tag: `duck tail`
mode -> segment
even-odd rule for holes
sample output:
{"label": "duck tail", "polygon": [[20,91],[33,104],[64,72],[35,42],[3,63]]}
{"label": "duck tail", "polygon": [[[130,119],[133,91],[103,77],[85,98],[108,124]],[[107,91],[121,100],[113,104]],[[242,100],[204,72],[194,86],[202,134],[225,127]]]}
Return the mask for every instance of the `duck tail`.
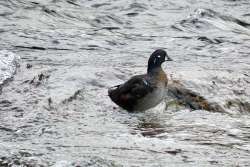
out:
{"label": "duck tail", "polygon": [[117,86],[110,87],[108,90],[108,95],[111,99],[113,101],[116,103],[119,98],[119,90],[118,89],[120,85],[115,85]]}

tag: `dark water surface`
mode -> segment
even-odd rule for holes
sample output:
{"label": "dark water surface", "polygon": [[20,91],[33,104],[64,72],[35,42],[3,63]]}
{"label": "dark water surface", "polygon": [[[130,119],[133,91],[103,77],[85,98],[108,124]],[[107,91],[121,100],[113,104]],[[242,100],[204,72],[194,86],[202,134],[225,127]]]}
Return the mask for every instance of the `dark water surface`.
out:
{"label": "dark water surface", "polygon": [[[111,0],[94,1],[76,0],[1,0],[0,5],[0,73],[1,92],[0,97],[0,166],[52,166],[56,167],[65,166],[148,166],[152,167],[167,166],[249,166],[250,161],[250,0],[199,0],[154,1],[148,0],[141,1]],[[148,56],[155,48],[164,48],[174,61],[166,64],[164,68],[171,78],[178,80],[189,89],[196,92],[210,102],[218,105],[223,108],[223,112],[216,111],[210,112],[203,110],[193,110],[181,105],[171,105],[165,110],[164,103],[144,113],[136,113],[132,114],[115,107],[107,95],[107,87],[126,81],[131,75],[145,73]],[[19,64],[16,70],[16,60]]]}

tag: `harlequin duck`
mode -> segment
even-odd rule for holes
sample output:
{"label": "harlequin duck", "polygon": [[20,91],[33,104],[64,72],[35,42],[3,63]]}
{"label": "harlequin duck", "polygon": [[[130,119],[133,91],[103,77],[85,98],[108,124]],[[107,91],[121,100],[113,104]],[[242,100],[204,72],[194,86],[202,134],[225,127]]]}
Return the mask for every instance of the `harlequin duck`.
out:
{"label": "harlequin duck", "polygon": [[153,107],[160,103],[163,99],[165,95],[165,92],[168,81],[166,73],[162,70],[161,64],[166,61],[170,61],[172,60],[163,49],[158,49],[153,52],[150,57],[148,61],[147,74],[134,76],[123,84],[111,87],[108,91],[108,94],[112,101],[121,107],[129,111],[143,111]]}

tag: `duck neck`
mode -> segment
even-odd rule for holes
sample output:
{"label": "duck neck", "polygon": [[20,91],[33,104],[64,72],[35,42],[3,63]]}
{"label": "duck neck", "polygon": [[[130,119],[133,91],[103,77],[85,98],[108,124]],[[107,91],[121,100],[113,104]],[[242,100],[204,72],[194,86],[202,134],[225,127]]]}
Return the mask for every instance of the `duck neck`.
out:
{"label": "duck neck", "polygon": [[163,71],[160,65],[159,67],[149,68],[147,69],[147,73],[152,76],[156,76]]}

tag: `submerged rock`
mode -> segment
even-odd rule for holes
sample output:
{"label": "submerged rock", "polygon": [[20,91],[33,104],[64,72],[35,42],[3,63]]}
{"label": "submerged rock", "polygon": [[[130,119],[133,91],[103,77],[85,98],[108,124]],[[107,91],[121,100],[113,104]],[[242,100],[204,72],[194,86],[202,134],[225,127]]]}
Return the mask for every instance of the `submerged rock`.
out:
{"label": "submerged rock", "polygon": [[222,72],[213,73],[210,71],[202,71],[197,72],[187,71],[176,71],[174,76],[170,81],[168,87],[168,91],[170,96],[176,98],[176,103],[178,103],[188,107],[193,110],[204,110],[216,112],[225,112],[229,113],[242,112],[250,112],[250,96],[249,79],[246,75],[236,74],[238,73],[233,74],[230,72]]}
{"label": "submerged rock", "polygon": [[218,104],[214,102],[211,102],[207,99],[201,95],[200,96],[199,92],[195,92],[192,90],[187,88],[177,80],[174,80],[169,84],[168,89],[170,96],[176,97],[177,102],[180,104],[184,104],[184,105],[189,107],[194,110],[203,110],[221,112],[225,112],[225,110],[223,107]]}

